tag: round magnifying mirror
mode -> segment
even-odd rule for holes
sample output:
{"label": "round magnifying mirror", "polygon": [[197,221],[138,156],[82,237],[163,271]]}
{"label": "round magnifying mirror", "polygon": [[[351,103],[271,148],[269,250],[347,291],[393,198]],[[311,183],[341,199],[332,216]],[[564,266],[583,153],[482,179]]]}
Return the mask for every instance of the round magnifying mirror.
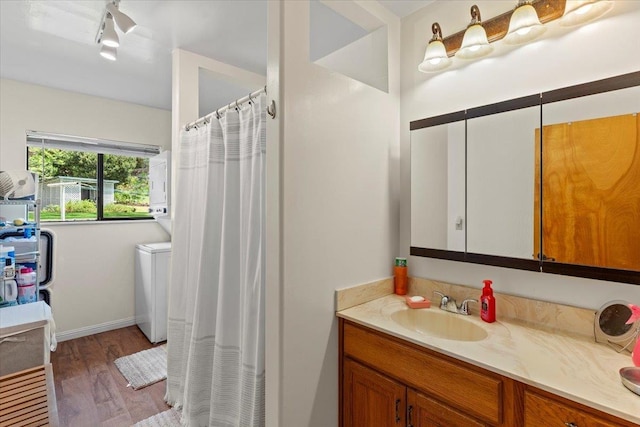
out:
{"label": "round magnifying mirror", "polygon": [[597,312],[595,318],[595,338],[597,342],[615,344],[615,348],[620,351],[629,347],[631,343],[637,335],[640,327],[639,322],[635,322],[631,324],[626,324],[632,313],[627,302],[618,300],[605,303]]}

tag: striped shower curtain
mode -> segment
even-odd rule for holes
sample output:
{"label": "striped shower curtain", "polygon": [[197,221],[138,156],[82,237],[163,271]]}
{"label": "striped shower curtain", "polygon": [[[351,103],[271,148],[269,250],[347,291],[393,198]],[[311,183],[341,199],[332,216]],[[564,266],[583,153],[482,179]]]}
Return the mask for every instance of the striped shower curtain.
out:
{"label": "striped shower curtain", "polygon": [[181,133],[178,164],[172,244],[171,279],[168,297],[168,370],[166,399],[169,404],[182,409],[182,424],[186,426],[264,426],[265,410],[264,399],[265,373],[264,364],[265,206],[266,96],[262,94],[238,110],[230,109],[219,119],[213,117],[208,124]]}

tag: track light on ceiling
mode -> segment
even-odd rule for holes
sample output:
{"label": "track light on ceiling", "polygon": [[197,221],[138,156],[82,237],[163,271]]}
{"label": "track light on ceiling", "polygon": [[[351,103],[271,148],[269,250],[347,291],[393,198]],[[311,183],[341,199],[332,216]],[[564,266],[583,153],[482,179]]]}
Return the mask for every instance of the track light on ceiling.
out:
{"label": "track light on ceiling", "polygon": [[106,45],[102,45],[100,51],[100,55],[104,58],[109,60],[114,61],[117,59],[117,50],[115,47],[111,47]]}
{"label": "track light on ceiling", "polygon": [[613,1],[607,0],[568,0],[566,3],[565,12],[563,16],[560,20],[560,24],[564,26],[570,26],[582,24],[598,18],[608,12],[613,6]]}
{"label": "track light on ceiling", "polygon": [[107,12],[112,16],[116,24],[121,31],[126,34],[133,30],[136,26],[136,24],[130,17],[119,10],[116,3],[109,3],[106,7]]}
{"label": "track light on ceiling", "polygon": [[104,12],[102,18],[96,37],[96,43],[101,45],[100,55],[109,60],[116,60],[117,56],[117,52],[116,48],[120,46],[118,34],[115,29],[114,23],[125,34],[131,32],[137,25],[130,17],[119,10],[119,6],[120,0],[109,0]]}
{"label": "track light on ceiling", "polygon": [[511,17],[507,34],[504,38],[505,43],[512,44],[522,44],[535,39],[545,31],[545,28],[542,24],[534,7],[532,6],[530,1],[524,0],[519,0],[518,4]]}
{"label": "track light on ceiling", "polygon": [[101,40],[102,44],[109,47],[115,48],[119,47],[119,38],[115,30],[113,20],[111,15],[108,12],[105,17],[104,22]]}
{"label": "track light on ceiling", "polygon": [[444,45],[442,41],[442,33],[440,25],[437,22],[432,24],[432,37],[426,49],[423,62],[418,67],[421,72],[433,72],[441,70],[451,65],[451,61],[448,56]]}
{"label": "track light on ceiling", "polygon": [[489,43],[486,32],[482,25],[480,11],[477,5],[473,5],[471,8],[471,13],[472,19],[465,32],[461,46],[459,50],[455,54],[456,58],[471,59],[482,57],[490,53],[494,49]]}

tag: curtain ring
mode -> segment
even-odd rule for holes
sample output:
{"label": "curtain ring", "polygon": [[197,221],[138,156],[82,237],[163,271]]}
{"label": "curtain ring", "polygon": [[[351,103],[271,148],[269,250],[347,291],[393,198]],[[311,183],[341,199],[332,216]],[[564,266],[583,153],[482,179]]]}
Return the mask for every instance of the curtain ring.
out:
{"label": "curtain ring", "polygon": [[240,108],[238,104],[238,100],[236,100],[235,103],[235,109],[236,111],[240,111]]}
{"label": "curtain ring", "polygon": [[217,120],[218,118],[218,121],[221,117],[219,111],[220,110],[216,110],[215,112]]}
{"label": "curtain ring", "polygon": [[252,105],[253,103],[253,99],[251,95],[253,94],[249,93],[248,97],[249,97],[248,103]]}

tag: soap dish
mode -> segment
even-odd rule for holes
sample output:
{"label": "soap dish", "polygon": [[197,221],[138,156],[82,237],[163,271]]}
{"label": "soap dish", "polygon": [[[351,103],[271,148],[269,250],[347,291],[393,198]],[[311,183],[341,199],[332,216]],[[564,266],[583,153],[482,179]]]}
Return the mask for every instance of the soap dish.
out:
{"label": "soap dish", "polygon": [[640,367],[624,367],[626,368],[621,368],[619,372],[621,377],[622,383],[630,390],[636,394],[640,395]]}
{"label": "soap dish", "polygon": [[431,304],[430,300],[429,300],[425,298],[424,300],[420,301],[413,301],[412,302],[411,297],[406,296],[405,299],[406,303],[410,308],[415,309],[426,308],[430,308]]}

